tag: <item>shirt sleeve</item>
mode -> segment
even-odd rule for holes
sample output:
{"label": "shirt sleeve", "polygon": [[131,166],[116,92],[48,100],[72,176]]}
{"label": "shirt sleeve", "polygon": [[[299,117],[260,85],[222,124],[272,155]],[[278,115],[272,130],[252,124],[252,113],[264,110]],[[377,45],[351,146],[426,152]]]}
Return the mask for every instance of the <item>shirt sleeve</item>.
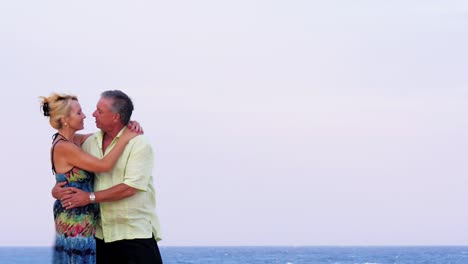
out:
{"label": "shirt sleeve", "polygon": [[137,189],[141,191],[147,191],[148,189],[149,183],[152,179],[153,159],[153,151],[151,146],[147,140],[144,136],[138,136],[130,141],[134,141],[132,145],[127,164],[125,170],[123,183],[129,186]]}

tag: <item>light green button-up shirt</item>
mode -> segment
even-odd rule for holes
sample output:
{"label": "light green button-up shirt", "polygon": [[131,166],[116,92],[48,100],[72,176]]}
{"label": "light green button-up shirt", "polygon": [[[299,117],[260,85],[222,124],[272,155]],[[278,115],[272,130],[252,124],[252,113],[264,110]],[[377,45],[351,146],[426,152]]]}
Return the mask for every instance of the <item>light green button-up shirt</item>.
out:
{"label": "light green button-up shirt", "polygon": [[[118,201],[100,203],[100,216],[98,219],[96,229],[96,237],[102,239],[106,242],[111,242],[124,239],[147,238],[151,238],[153,234],[158,241],[160,238],[159,221],[155,213],[156,204],[152,173],[153,165],[153,152],[151,146],[144,135],[139,135],[130,141],[114,167],[110,172],[102,173],[96,173],[95,181],[94,185],[95,191],[105,190],[118,184],[123,183],[138,190],[136,194]],[[107,148],[105,153],[102,152],[103,132],[100,131],[89,137],[82,145],[83,150],[99,158],[103,158],[115,145],[117,140],[123,132],[123,129]]]}

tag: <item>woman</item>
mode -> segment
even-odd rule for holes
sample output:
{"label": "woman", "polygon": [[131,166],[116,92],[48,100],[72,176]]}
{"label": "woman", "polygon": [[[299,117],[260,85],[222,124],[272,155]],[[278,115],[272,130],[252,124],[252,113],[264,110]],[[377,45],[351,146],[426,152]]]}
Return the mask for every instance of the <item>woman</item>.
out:
{"label": "woman", "polygon": [[[140,133],[127,128],[111,152],[102,159],[97,158],[82,151],[80,147],[89,135],[80,135],[75,132],[84,129],[83,121],[86,117],[83,112],[76,96],[55,94],[42,98],[41,106],[45,116],[49,116],[50,125],[58,131],[53,137],[51,152],[52,171],[55,175],[57,182],[66,182],[65,186],[78,188],[92,193],[94,181],[94,172],[105,172],[111,170],[128,142]],[[93,202],[88,205],[67,210],[62,205],[58,199],[54,204],[54,216],[56,232],[56,237],[53,258],[54,263],[95,263],[96,249],[94,238],[95,225],[98,214],[98,207]]]}

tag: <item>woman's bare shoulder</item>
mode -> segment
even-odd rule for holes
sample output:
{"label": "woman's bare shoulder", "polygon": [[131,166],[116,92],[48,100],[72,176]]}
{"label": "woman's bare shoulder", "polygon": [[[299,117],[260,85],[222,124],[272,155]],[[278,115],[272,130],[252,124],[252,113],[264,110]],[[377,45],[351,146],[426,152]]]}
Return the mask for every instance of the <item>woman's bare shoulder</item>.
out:
{"label": "woman's bare shoulder", "polygon": [[74,143],[79,146],[81,146],[86,140],[88,138],[93,134],[91,133],[87,134],[75,134],[74,139]]}

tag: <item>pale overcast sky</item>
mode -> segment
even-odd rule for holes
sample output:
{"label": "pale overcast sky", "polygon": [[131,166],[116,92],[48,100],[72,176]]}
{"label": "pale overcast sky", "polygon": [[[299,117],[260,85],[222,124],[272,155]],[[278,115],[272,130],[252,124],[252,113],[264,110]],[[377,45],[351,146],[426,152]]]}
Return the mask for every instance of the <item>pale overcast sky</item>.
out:
{"label": "pale overcast sky", "polygon": [[185,245],[468,245],[468,73],[468,4],[464,1],[387,1],[381,0],[289,1],[267,0],[206,1],[47,1],[3,1],[0,6],[0,86],[3,90],[2,169],[2,212],[0,246],[48,246],[53,244],[54,234],[51,189],[55,181],[50,168],[49,148],[53,131],[39,109],[39,96],[57,92],[77,94],[87,116],[85,133],[95,131],[93,112],[100,93],[108,89],[121,89],[132,97],[136,106],[133,118],[142,124],[154,147],[158,212],[163,228],[162,246]]}

